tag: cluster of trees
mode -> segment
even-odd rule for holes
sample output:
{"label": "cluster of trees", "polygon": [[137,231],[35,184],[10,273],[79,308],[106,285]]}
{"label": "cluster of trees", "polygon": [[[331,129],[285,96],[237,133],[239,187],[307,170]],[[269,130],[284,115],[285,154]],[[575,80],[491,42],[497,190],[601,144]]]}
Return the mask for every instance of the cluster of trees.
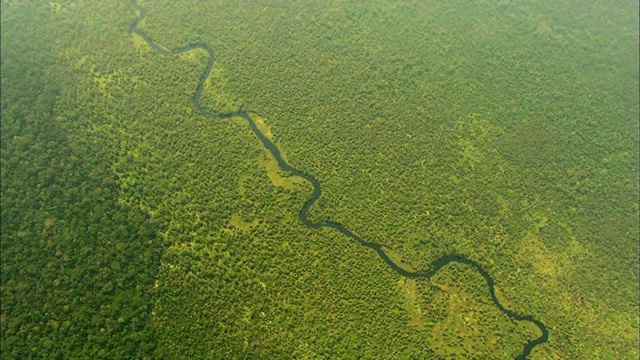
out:
{"label": "cluster of trees", "polygon": [[[59,5],[3,3],[2,100],[2,356],[9,358],[381,358],[515,358],[537,333],[525,323],[514,323],[492,305],[484,280],[470,268],[451,264],[430,281],[419,280],[410,288],[374,253],[330,230],[314,231],[299,223],[297,214],[312,190],[303,183],[275,187],[264,166],[266,153],[243,121],[198,116],[191,101],[207,59],[200,50],[178,56],[160,55],[128,30],[136,15],[126,3],[95,2]],[[546,31],[557,26],[537,8],[463,9],[444,4],[326,3],[280,6],[202,2],[187,6],[173,2],[141,4],[148,12],[141,29],[167,49],[202,41],[215,50],[217,63],[200,102],[215,112],[232,111],[242,104],[263,117],[290,163],[320,180],[324,195],[311,210],[314,220],[337,220],[365,239],[383,244],[415,270],[426,270],[437,256],[460,253],[481,264],[494,277],[501,303],[518,313],[534,315],[552,329],[550,341],[534,350],[531,358],[637,357],[637,307],[637,195],[637,178],[636,85],[614,70],[600,78],[588,78],[589,70],[602,67],[604,59],[579,60],[577,46],[557,53],[571,38],[586,42],[580,28],[597,29],[610,13],[598,13],[597,21],[581,27],[577,18],[565,35]],[[629,39],[601,30],[593,41],[606,41],[624,60]],[[95,19],[95,12],[111,15]]]}
{"label": "cluster of trees", "polygon": [[[267,118],[276,142],[293,165],[314,175],[323,186],[323,198],[312,211],[315,220],[337,220],[365,238],[393,248],[417,269],[426,269],[434,258],[452,252],[464,254],[488,268],[514,311],[535,315],[554,330],[549,343],[540,347],[538,356],[588,357],[600,350],[600,357],[637,356],[637,335],[620,338],[616,333],[637,334],[637,326],[622,320],[637,313],[637,172],[637,74],[633,33],[638,25],[623,6],[587,9],[536,5],[452,8],[450,4],[394,4],[375,2],[363,5],[317,3],[294,6],[233,5],[211,2],[196,5],[195,12],[208,15],[180,22],[180,4],[148,6],[147,32],[175,45],[192,41],[208,41],[231,78],[224,84],[230,93],[241,94],[247,107]],[[588,12],[588,16],[566,20],[565,12]],[[607,25],[610,18],[620,18],[615,31]]]}
{"label": "cluster of trees", "polygon": [[52,10],[32,4],[3,4],[2,27],[8,31],[2,42],[2,173],[1,274],[2,284],[1,305],[2,357],[8,359],[31,358],[147,358],[157,347],[151,321],[153,283],[160,263],[161,245],[147,213],[119,201],[119,183],[110,169],[110,149],[73,141],[57,117],[58,101],[73,83],[61,69],[57,54],[62,50],[56,42],[73,39],[58,38],[65,32],[64,28],[46,26]]}

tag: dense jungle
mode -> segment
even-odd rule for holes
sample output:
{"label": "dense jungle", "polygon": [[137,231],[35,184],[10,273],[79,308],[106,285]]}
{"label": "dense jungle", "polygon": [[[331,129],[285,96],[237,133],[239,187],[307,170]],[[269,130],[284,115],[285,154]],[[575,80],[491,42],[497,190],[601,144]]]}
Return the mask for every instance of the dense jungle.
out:
{"label": "dense jungle", "polygon": [[[0,358],[9,359],[637,359],[639,343],[639,136],[638,3],[633,1],[518,1],[304,0],[217,1],[115,0],[1,1],[1,87]],[[440,258],[465,259],[447,264],[428,276],[405,276],[431,272]]]}

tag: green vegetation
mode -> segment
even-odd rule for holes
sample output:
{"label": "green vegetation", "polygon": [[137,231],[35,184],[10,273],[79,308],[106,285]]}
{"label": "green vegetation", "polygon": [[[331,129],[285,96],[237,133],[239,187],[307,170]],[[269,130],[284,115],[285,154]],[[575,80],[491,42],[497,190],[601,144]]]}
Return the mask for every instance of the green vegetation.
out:
{"label": "green vegetation", "polygon": [[2,359],[27,358],[147,358],[156,348],[157,342],[151,319],[153,285],[162,254],[162,240],[158,239],[149,214],[121,201],[119,193],[121,187],[114,173],[110,171],[112,152],[99,138],[89,135],[75,142],[73,132],[66,125],[59,108],[65,107],[67,113],[74,112],[73,121],[81,123],[85,115],[61,101],[67,92],[85,95],[78,102],[95,96],[103,84],[94,69],[95,82],[86,90],[73,84],[75,68],[61,62],[57,41],[63,41],[69,25],[31,26],[51,19],[50,9],[3,3],[2,8],[2,203],[2,296],[1,303]]}
{"label": "green vegetation", "polygon": [[[204,51],[196,50],[176,56],[160,55],[129,29],[138,14],[126,2],[2,2],[2,125],[1,324],[2,358],[243,358],[270,359],[397,358],[514,359],[539,331],[528,322],[513,322],[493,305],[483,278],[469,267],[452,263],[431,279],[406,280],[391,270],[376,254],[332,230],[311,231],[298,221],[298,212],[313,191],[308,183],[283,173],[240,118],[220,120],[198,115],[191,101],[207,59]],[[140,28],[167,50],[198,42],[208,44],[216,53],[216,64],[200,102],[208,109],[226,113],[243,106],[259,115],[258,127],[281,149],[290,164],[314,176],[323,185],[323,195],[310,211],[314,221],[338,221],[366,240],[382,244],[405,270],[426,271],[433,259],[455,252],[479,263],[495,279],[498,299],[508,309],[540,319],[550,331],[548,342],[535,348],[530,359],[638,358],[638,28],[636,3],[546,3],[392,2],[387,0],[358,3],[343,1],[287,2],[142,2],[148,14]]]}

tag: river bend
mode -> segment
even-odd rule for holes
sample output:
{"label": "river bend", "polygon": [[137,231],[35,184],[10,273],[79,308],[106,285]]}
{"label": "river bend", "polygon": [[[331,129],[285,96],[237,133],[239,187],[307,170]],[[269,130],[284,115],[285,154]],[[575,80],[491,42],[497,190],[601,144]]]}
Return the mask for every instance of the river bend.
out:
{"label": "river bend", "polygon": [[306,226],[313,229],[328,228],[334,229],[365,247],[375,251],[385,263],[401,276],[412,279],[421,278],[429,279],[445,266],[454,262],[466,265],[476,270],[484,279],[489,289],[492,301],[499,310],[513,320],[532,322],[541,332],[541,336],[528,343],[516,360],[525,360],[530,354],[534,347],[548,341],[548,331],[543,323],[530,315],[522,315],[505,308],[496,297],[494,280],[490,276],[477,262],[458,255],[446,255],[435,260],[431,265],[431,270],[424,272],[415,272],[407,271],[391,260],[380,244],[366,241],[338,222],[328,221],[317,223],[312,222],[308,217],[309,208],[322,196],[322,189],[320,183],[312,176],[292,166],[286,162],[277,146],[261,132],[247,110],[242,108],[234,112],[218,113],[205,110],[200,103],[206,80],[210,75],[215,62],[215,56],[213,51],[206,43],[196,43],[170,50],[166,50],[155,42],[137,27],[146,15],[145,10],[137,4],[137,0],[132,0],[132,5],[138,12],[138,16],[130,27],[130,31],[139,36],[151,47],[157,52],[168,55],[177,55],[195,49],[205,50],[208,54],[207,65],[199,80],[197,89],[192,100],[194,106],[199,114],[219,119],[227,119],[233,117],[240,117],[246,120],[251,130],[276,160],[280,168],[284,171],[304,179],[313,186],[313,194],[302,207],[299,213],[299,220]]}

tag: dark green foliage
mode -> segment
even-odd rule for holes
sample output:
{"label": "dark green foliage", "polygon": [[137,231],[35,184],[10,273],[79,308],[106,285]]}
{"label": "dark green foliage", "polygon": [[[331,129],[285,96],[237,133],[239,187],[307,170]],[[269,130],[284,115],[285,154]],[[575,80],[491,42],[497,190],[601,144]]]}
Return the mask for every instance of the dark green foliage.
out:
{"label": "dark green foliage", "polygon": [[[156,348],[155,332],[151,327],[152,289],[160,259],[161,247],[148,214],[119,201],[117,178],[109,170],[108,149],[70,142],[64,128],[59,125],[54,109],[67,79],[55,71],[55,54],[58,50],[51,44],[59,34],[49,33],[43,28],[28,26],[33,21],[46,21],[47,17],[36,9],[16,9],[3,3],[3,33],[2,70],[2,234],[1,258],[2,262],[2,359],[21,358],[63,359],[72,358],[143,358]],[[32,43],[25,36],[32,30]]]}

